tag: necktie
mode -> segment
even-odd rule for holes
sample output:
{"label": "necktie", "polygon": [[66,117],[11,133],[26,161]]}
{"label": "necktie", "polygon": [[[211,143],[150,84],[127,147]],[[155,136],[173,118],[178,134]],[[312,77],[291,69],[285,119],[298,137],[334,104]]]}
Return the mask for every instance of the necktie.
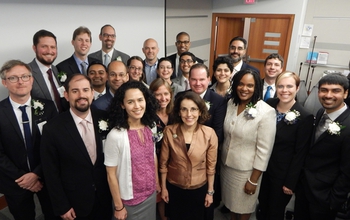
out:
{"label": "necktie", "polygon": [[104,57],[104,63],[105,67],[108,67],[108,65],[110,62],[110,58],[108,54],[105,54]]}
{"label": "necktie", "polygon": [[82,69],[82,73],[85,75],[87,75],[86,70],[86,63],[85,62],[81,62],[81,64],[80,64]]}
{"label": "necktie", "polygon": [[328,115],[327,114],[323,114],[316,129],[315,136],[315,140],[317,140],[321,135],[323,133],[328,129],[328,126],[331,121]]}
{"label": "necktie", "polygon": [[30,169],[31,171],[34,167],[34,157],[32,144],[32,140],[30,126],[30,122],[28,116],[26,112],[26,106],[28,105],[23,105],[25,106],[20,106],[19,108],[22,112],[22,123],[24,132],[26,149],[27,149],[27,155]]}
{"label": "necktie", "polygon": [[270,90],[273,88],[270,86],[268,86],[264,97],[264,101],[265,101],[270,98]]}
{"label": "necktie", "polygon": [[95,163],[96,159],[96,144],[94,139],[93,130],[89,128],[88,123],[89,125],[89,122],[85,120],[83,120],[79,123],[82,125],[83,130],[82,134],[82,138],[87,150],[91,160],[93,164]]}
{"label": "necktie", "polygon": [[62,110],[60,100],[60,96],[58,92],[57,88],[53,80],[52,71],[51,69],[48,69],[47,74],[48,74],[48,78],[50,82],[52,91],[53,91],[54,99],[54,101],[59,112],[63,111]]}
{"label": "necktie", "polygon": [[189,88],[189,83],[188,79],[185,78],[184,82],[185,84],[185,91],[189,90],[190,86]]}

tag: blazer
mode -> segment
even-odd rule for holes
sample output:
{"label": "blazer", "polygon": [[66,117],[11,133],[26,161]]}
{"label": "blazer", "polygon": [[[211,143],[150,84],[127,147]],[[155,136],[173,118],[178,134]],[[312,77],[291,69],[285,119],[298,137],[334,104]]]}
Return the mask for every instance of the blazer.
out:
{"label": "blazer", "polygon": [[171,79],[172,82],[177,84],[181,86],[184,90],[186,87],[185,78],[182,74],[181,76],[179,76],[175,78]]}
{"label": "blazer", "polygon": [[42,125],[43,124],[57,115],[56,107],[52,101],[43,99],[31,98],[39,101],[44,104],[43,115],[35,115],[32,107],[32,118],[31,116],[32,125],[31,129],[32,135],[32,143],[34,155],[34,161],[35,167],[32,167],[30,171],[27,162],[27,153],[24,138],[21,131],[16,117],[9,99],[8,97],[0,102],[0,115],[4,116],[0,119],[0,192],[9,195],[19,195],[27,191],[19,187],[15,180],[29,172],[33,172],[43,179],[42,167],[40,157],[40,149],[41,135],[38,124]]}
{"label": "blazer", "polygon": [[[130,56],[118,50],[114,49],[113,54],[111,58],[111,62],[112,61],[119,59],[117,58],[120,57],[122,62],[126,65],[127,65],[127,62],[130,57]],[[89,58],[93,58],[99,60],[102,64],[103,62],[102,51],[100,50],[98,51],[97,51],[88,55]]]}
{"label": "blazer", "polygon": [[41,158],[48,191],[53,205],[55,215],[61,215],[67,212],[70,208],[74,208],[75,212],[78,217],[83,217],[90,213],[97,197],[101,207],[105,207],[107,212],[111,212],[111,195],[108,187],[106,169],[104,165],[104,158],[102,140],[107,134],[107,132],[100,131],[98,125],[98,121],[106,118],[105,112],[98,110],[91,110],[95,132],[96,144],[96,152],[97,156],[95,164],[92,163],[84,143],[73,119],[70,111],[63,112],[44,126],[41,147]]}
{"label": "blazer", "polygon": [[180,126],[181,124],[168,125],[164,130],[160,161],[160,173],[167,173],[167,180],[172,184],[184,189],[196,189],[204,185],[207,181],[207,175],[215,175],[215,168],[217,160],[217,154],[218,142],[217,137],[213,129],[204,125],[198,124],[192,138],[192,142],[188,151],[186,145]]}
{"label": "blazer", "polygon": [[113,98],[113,96],[111,94],[110,90],[107,90],[106,93],[96,100],[93,101],[91,107],[95,109],[99,109],[104,111],[108,111],[107,110]]}
{"label": "blazer", "polygon": [[[63,72],[67,74],[67,77],[74,74],[78,73],[82,73],[79,68],[73,56],[72,54],[72,56],[63,61],[58,64],[57,63],[57,68],[59,72]],[[89,64],[93,62],[94,61],[98,61],[98,60],[94,58],[88,57],[88,60]]]}
{"label": "blazer", "polygon": [[[275,140],[272,152],[266,172],[272,177],[283,180],[286,187],[294,191],[299,178],[310,143],[313,128],[314,118],[312,114],[303,107],[300,103],[296,102],[290,110],[297,110],[300,114],[299,118],[295,124],[287,124],[283,119],[277,123]],[[276,110],[279,99],[277,98],[267,99],[267,103]]]}
{"label": "blazer", "polygon": [[[171,77],[171,79],[173,79],[177,77],[177,74],[175,70],[176,70],[175,65],[176,67],[176,59],[177,53],[175,53],[169,56],[166,57],[169,58],[171,61],[172,65],[174,69],[173,73]],[[196,56],[196,60],[195,61],[199,63],[203,63],[205,62],[201,59],[197,57]]]}
{"label": "blazer", "polygon": [[315,141],[315,131],[317,127],[324,110],[323,108],[319,110],[316,116],[315,128],[313,132],[312,141],[310,148],[305,161],[304,172],[306,182],[315,198],[323,204],[328,205],[331,209],[336,210],[345,202],[350,191],[350,113],[349,106],[335,121],[346,128],[342,128],[339,135],[331,135],[326,131]]}

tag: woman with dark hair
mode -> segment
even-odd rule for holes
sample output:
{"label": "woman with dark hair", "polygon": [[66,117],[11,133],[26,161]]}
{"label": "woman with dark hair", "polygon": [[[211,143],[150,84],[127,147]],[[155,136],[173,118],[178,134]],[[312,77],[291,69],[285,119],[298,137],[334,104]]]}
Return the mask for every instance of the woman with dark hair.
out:
{"label": "woman with dark hair", "polygon": [[144,65],[143,60],[141,57],[137,56],[131,56],[127,61],[128,73],[131,81],[132,80],[139,81],[143,83],[147,88],[149,87],[145,82]]}
{"label": "woman with dark hair", "polygon": [[184,88],[178,84],[171,81],[171,77],[174,69],[172,65],[172,63],[170,59],[165,57],[166,58],[160,58],[158,61],[157,68],[157,72],[158,76],[167,82],[171,87],[173,91],[173,96],[176,96],[177,93],[185,90],[184,89]]}
{"label": "woman with dark hair", "polygon": [[195,92],[187,92],[176,99],[174,109],[174,119],[176,124],[167,126],[164,131],[163,143],[161,151],[160,166],[162,193],[162,198],[167,204],[167,217],[176,220],[182,219],[203,220],[205,215],[205,208],[210,206],[213,202],[213,196],[214,192],[213,188],[215,169],[217,154],[218,140],[214,130],[202,124],[210,117],[205,102]]}
{"label": "woman with dark hair", "polygon": [[233,75],[233,70],[232,59],[228,57],[218,57],[214,62],[213,67],[213,71],[214,71],[213,75],[216,79],[217,80],[211,87],[211,89],[221,96],[226,97],[229,95],[231,87],[231,79]]}
{"label": "woman with dark hair", "polygon": [[114,217],[117,219],[156,219],[156,189],[160,190],[158,181],[157,168],[157,162],[153,138],[153,131],[150,129],[155,126],[155,122],[157,118],[156,112],[158,108],[157,101],[147,88],[141,82],[135,81],[129,81],[120,86],[112,101],[110,108],[110,115],[109,126],[111,129],[107,137],[104,150],[108,181],[114,204]]}
{"label": "woman with dark hair", "polygon": [[224,123],[224,142],[222,147],[221,168],[222,201],[231,212],[231,220],[248,220],[255,209],[259,192],[262,172],[266,170],[268,162],[272,149],[274,141],[276,129],[275,125],[276,121],[276,114],[274,109],[261,100],[262,96],[262,83],[260,77],[256,72],[249,69],[245,69],[236,73],[234,77],[231,92],[232,98],[228,101],[226,117]]}

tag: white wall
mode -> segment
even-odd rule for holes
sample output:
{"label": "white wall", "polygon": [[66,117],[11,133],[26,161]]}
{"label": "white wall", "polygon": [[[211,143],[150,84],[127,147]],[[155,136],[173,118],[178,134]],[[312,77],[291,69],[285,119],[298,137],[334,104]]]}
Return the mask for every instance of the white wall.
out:
{"label": "white wall", "polygon": [[[1,0],[0,7],[0,12],[1,16],[0,23],[0,65],[10,59],[19,59],[25,62],[30,62],[35,56],[32,47],[32,38],[36,31],[42,29],[46,29],[54,33],[57,37],[58,49],[58,56],[54,64],[56,64],[72,55],[73,49],[71,42],[73,31],[80,26],[86,26],[91,30],[93,42],[90,52],[98,51],[101,47],[101,43],[98,38],[101,26],[108,23],[115,27],[117,36],[115,46],[118,49],[130,55],[137,55],[144,57],[141,49],[143,45],[144,40],[151,37],[157,40],[160,48],[165,48],[164,31],[164,0],[97,0],[17,0],[15,4],[13,0]],[[0,89],[0,100],[7,96],[7,90],[1,86]],[[164,50],[160,49],[159,55],[164,57]]]}

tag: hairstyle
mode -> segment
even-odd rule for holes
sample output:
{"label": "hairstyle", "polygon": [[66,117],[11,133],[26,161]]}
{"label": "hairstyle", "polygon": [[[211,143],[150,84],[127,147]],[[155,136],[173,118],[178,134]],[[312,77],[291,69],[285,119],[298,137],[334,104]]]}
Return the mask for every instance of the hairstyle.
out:
{"label": "hairstyle", "polygon": [[153,94],[162,86],[164,85],[170,94],[170,96],[171,98],[169,103],[166,108],[166,112],[168,115],[172,113],[173,109],[174,102],[174,98],[173,91],[169,83],[165,81],[165,80],[161,78],[157,78],[151,83],[149,89],[152,93]]}
{"label": "hairstyle", "polygon": [[87,76],[83,74],[77,73],[75,74],[69,75],[67,79],[64,84],[65,91],[68,93],[69,92],[69,88],[70,84],[69,86],[70,83],[74,78],[81,77],[84,79],[85,79],[89,82],[91,90],[93,90],[93,87],[91,79]]}
{"label": "hairstyle", "polygon": [[174,120],[174,122],[179,123],[183,123],[183,122],[179,114],[180,114],[180,109],[182,101],[186,99],[191,100],[197,105],[201,114],[198,119],[198,123],[201,124],[205,123],[211,116],[210,115],[207,107],[204,100],[197,94],[191,91],[187,91],[179,96],[175,101],[173,114]]}
{"label": "hairstyle", "polygon": [[189,40],[190,39],[190,35],[186,32],[181,32],[176,35],[176,41],[181,35],[185,35],[188,36]]}
{"label": "hairstyle", "polygon": [[334,85],[339,85],[343,87],[344,91],[347,91],[349,88],[349,81],[346,76],[345,76],[340,73],[331,73],[326,75],[319,80],[318,86],[319,90],[321,86],[325,84]]}
{"label": "hairstyle", "polygon": [[81,26],[76,29],[75,30],[73,33],[72,41],[73,39],[74,41],[76,37],[81,34],[86,34],[84,33],[88,34],[89,38],[90,38],[90,42],[92,42],[91,32],[87,27]]}
{"label": "hairstyle", "polygon": [[102,32],[105,27],[111,27],[114,31],[115,33],[115,30],[113,26],[109,24],[105,24],[107,25],[102,26],[100,30],[100,34],[98,35],[102,35]]}
{"label": "hairstyle", "polygon": [[[146,78],[144,72],[144,63],[142,58],[138,56],[134,56],[130,57],[127,61],[127,66],[129,69],[132,60],[137,60],[141,62],[142,64],[142,70],[143,68],[142,73],[140,80],[141,81],[146,82]],[[130,74],[129,75],[130,77]]]}
{"label": "hairstyle", "polygon": [[19,60],[10,60],[6,62],[5,62],[1,68],[0,71],[0,75],[1,79],[5,80],[6,78],[6,73],[12,69],[13,67],[18,66],[24,66],[31,74],[32,72],[31,67],[27,64]]}
{"label": "hairstyle", "polygon": [[213,71],[215,72],[220,64],[227,64],[227,66],[230,70],[231,74],[232,73],[234,68],[232,63],[233,63],[232,59],[230,57],[226,57],[227,56],[223,57],[218,57],[214,62],[213,67]]}
{"label": "hairstyle", "polygon": [[87,69],[87,75],[89,75],[90,66],[91,67],[94,65],[99,65],[103,66],[106,73],[108,74],[107,67],[99,61],[97,60],[95,61],[91,61],[93,62],[89,63],[89,65]]}
{"label": "hairstyle", "polygon": [[243,42],[244,46],[244,49],[248,48],[247,47],[247,40],[242,37],[238,36],[237,36],[233,38],[232,38],[229,44],[229,47],[231,45],[233,41],[239,41]]}
{"label": "hairstyle", "polygon": [[252,95],[251,101],[253,104],[254,106],[261,98],[262,100],[262,92],[263,88],[262,86],[262,82],[258,73],[253,70],[249,69],[246,69],[238,71],[235,75],[234,74],[231,92],[231,97],[233,98],[233,102],[235,105],[240,104],[241,101],[237,93],[237,88],[240,83],[240,82],[244,75],[249,74],[250,74],[253,76],[255,85],[254,90],[253,97]]}
{"label": "hairstyle", "polygon": [[271,59],[278,59],[281,63],[281,67],[285,66],[284,65],[284,60],[282,56],[280,54],[276,53],[273,53],[268,56],[266,58],[264,62],[264,66],[266,66],[267,61]]}
{"label": "hairstyle", "polygon": [[141,119],[141,123],[146,126],[153,127],[155,126],[155,122],[157,118],[156,112],[158,108],[158,103],[154,96],[152,95],[150,91],[142,82],[136,81],[128,81],[120,86],[116,92],[114,97],[112,100],[110,105],[108,109],[109,113],[110,123],[109,122],[111,128],[115,128],[119,130],[122,128],[129,129],[128,116],[125,109],[122,108],[122,105],[124,102],[125,95],[127,90],[132,89],[139,89],[143,94],[146,104],[146,109],[144,114]]}
{"label": "hairstyle", "polygon": [[281,73],[277,76],[275,84],[277,86],[281,80],[285,78],[292,77],[295,81],[296,87],[298,88],[300,84],[300,79],[298,75],[293,72],[289,71],[285,71]]}
{"label": "hairstyle", "polygon": [[181,53],[181,54],[179,58],[180,62],[181,60],[181,58],[186,55],[190,56],[192,61],[195,63],[196,62],[196,58],[194,54],[190,52],[186,51],[188,52],[185,52]]}
{"label": "hairstyle", "polygon": [[39,42],[40,38],[47,37],[52,37],[55,41],[57,45],[57,40],[55,35],[51,32],[43,29],[41,30],[40,30],[34,34],[33,39],[33,45],[36,46]]}
{"label": "hairstyle", "polygon": [[189,74],[189,78],[191,78],[191,74],[192,70],[197,69],[205,69],[207,77],[211,76],[209,75],[209,71],[208,67],[204,64],[200,63],[197,63],[193,65],[190,69]]}
{"label": "hairstyle", "polygon": [[158,71],[160,67],[160,63],[164,61],[168,61],[171,65],[172,68],[174,68],[172,64],[173,64],[171,60],[167,57],[162,57],[164,58],[160,58],[158,61],[157,65],[157,69]]}

